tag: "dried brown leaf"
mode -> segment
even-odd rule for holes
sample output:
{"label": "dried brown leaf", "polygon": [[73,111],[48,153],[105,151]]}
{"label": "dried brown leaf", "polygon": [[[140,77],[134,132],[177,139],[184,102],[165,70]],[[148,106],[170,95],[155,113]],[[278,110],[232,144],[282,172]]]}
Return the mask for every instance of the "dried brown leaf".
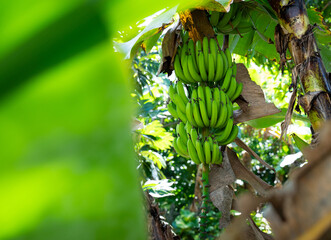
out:
{"label": "dried brown leaf", "polygon": [[173,64],[173,60],[180,42],[180,35],[181,25],[179,21],[179,20],[176,21],[172,27],[168,29],[163,39],[162,44],[162,58],[157,74],[158,75],[161,73],[167,73],[169,77],[171,74],[174,69]]}
{"label": "dried brown leaf", "polygon": [[239,123],[259,118],[266,116],[275,114],[280,112],[280,110],[276,108],[274,104],[265,102],[264,94],[260,86],[253,82],[250,77],[247,68],[242,64],[237,64],[237,74],[236,78],[237,82],[242,82],[244,87],[243,88],[242,95],[241,93],[242,98],[238,98],[236,101],[240,107],[241,111],[234,111],[234,117],[235,123]]}
{"label": "dried brown leaf", "polygon": [[236,177],[236,178],[241,179],[246,181],[256,190],[259,195],[264,196],[268,196],[273,188],[273,187],[265,182],[257,176],[252,172],[247,169],[239,160],[236,153],[230,149],[228,147],[226,151],[233,171]]}
{"label": "dried brown leaf", "polygon": [[232,205],[232,201],[234,194],[234,190],[229,185],[233,183],[236,179],[236,178],[233,172],[226,152],[225,152],[223,157],[223,161],[222,165],[212,165],[209,175],[210,189],[210,197],[213,205],[217,207],[222,214],[220,220],[220,228],[225,228],[230,222],[231,218],[230,212]]}
{"label": "dried brown leaf", "polygon": [[246,151],[254,157],[263,165],[267,168],[275,172],[276,173],[275,169],[263,160],[262,160],[258,154],[257,154],[248,146],[241,140],[238,138],[236,138],[235,141],[236,144],[240,147]]}
{"label": "dried brown leaf", "polygon": [[290,99],[288,108],[286,113],[284,122],[282,122],[281,127],[281,140],[284,135],[286,136],[287,130],[288,130],[288,126],[290,125],[293,113],[295,102],[296,104],[297,86],[297,79],[299,72],[299,67],[295,67],[292,71],[292,81],[293,91]]}

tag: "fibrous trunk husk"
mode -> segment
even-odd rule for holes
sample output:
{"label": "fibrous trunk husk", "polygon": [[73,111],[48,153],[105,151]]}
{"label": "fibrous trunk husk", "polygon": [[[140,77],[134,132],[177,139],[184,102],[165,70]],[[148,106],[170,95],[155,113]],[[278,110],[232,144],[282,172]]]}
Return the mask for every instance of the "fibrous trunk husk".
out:
{"label": "fibrous trunk husk", "polygon": [[[305,95],[300,99],[299,104],[303,107],[309,118],[315,133],[319,130],[322,125],[327,119],[331,119],[331,99],[330,101],[331,87],[329,77],[322,62],[315,38],[313,34],[314,26],[310,25],[305,5],[303,0],[282,1],[278,0],[268,0],[275,11],[279,20],[280,25],[277,26],[275,33],[276,47],[281,57],[281,68],[285,62],[287,48],[289,49],[295,64],[295,71],[298,72],[298,77]],[[293,111],[293,109],[289,109],[289,111]],[[286,130],[287,126],[283,128]]]}

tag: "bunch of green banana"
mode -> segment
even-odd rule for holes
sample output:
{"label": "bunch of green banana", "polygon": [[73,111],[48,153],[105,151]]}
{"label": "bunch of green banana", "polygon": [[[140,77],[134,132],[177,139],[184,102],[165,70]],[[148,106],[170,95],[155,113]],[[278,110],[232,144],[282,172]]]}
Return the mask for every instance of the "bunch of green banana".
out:
{"label": "bunch of green banana", "polygon": [[186,105],[186,114],[187,120],[192,126],[201,128],[205,127],[218,128],[223,128],[226,123],[228,118],[233,114],[228,111],[232,111],[232,103],[228,97],[223,91],[218,88],[211,88],[207,86],[199,86],[198,88],[193,90],[191,96],[191,100]]}
{"label": "bunch of green banana", "polygon": [[185,91],[184,86],[181,82],[177,82],[177,83],[174,88],[172,84],[169,88],[169,95],[172,102],[170,102],[167,106],[169,112],[174,118],[178,118],[184,122],[185,123],[187,122],[186,111],[186,105],[189,101],[186,95]]}
{"label": "bunch of green banana", "polygon": [[202,139],[198,137],[194,137],[197,136],[196,129],[192,128],[190,137],[187,142],[187,146],[189,154],[192,160],[197,164],[203,163],[206,164],[221,164],[223,159],[223,157],[219,149],[218,143],[211,138],[210,136],[207,138],[203,140]]}
{"label": "bunch of green banana", "polygon": [[239,97],[241,93],[243,88],[243,84],[241,83],[238,84],[236,80],[236,76],[237,68],[236,64],[234,64],[233,67],[228,69],[225,76],[224,80],[221,86],[222,91],[224,91],[232,102],[237,98]]}
{"label": "bunch of green banana", "polygon": [[234,141],[236,138],[239,131],[239,130],[238,126],[233,124],[233,120],[234,119],[230,118],[225,127],[220,131],[216,133],[215,134],[215,139],[218,143],[220,145],[226,145]]}
{"label": "bunch of green banana", "polygon": [[228,13],[215,12],[211,12],[210,17],[210,22],[212,26],[216,28],[217,32],[225,34],[244,34],[249,32],[253,30],[253,26],[246,11],[244,11],[244,7],[240,4],[239,3],[235,3],[231,5],[231,8]]}
{"label": "bunch of green banana", "polygon": [[176,132],[177,136],[174,140],[173,142],[173,146],[177,153],[182,156],[188,158],[190,157],[188,152],[187,143],[189,134],[187,133],[191,131],[192,127],[189,123],[186,123],[186,125],[182,122],[180,122],[176,127]]}
{"label": "bunch of green banana", "polygon": [[224,53],[220,48],[221,39],[219,39],[220,35],[215,38],[209,38],[205,37],[202,42],[198,40],[195,45],[192,39],[188,40],[188,42],[184,42],[182,46],[178,48],[177,53],[174,60],[174,67],[175,73],[179,80],[187,84],[194,84],[202,82],[216,82],[221,81],[224,77],[227,69],[233,65],[230,51],[227,48]]}

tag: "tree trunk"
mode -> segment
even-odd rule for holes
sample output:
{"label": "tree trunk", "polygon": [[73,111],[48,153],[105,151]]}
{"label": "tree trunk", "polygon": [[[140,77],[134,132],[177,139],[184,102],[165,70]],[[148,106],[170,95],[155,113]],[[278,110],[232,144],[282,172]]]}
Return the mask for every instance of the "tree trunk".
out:
{"label": "tree trunk", "polygon": [[273,9],[274,9],[279,20],[280,26],[278,25],[275,32],[276,47],[281,56],[281,66],[285,61],[287,48],[289,49],[296,67],[293,72],[293,82],[296,88],[296,78],[299,77],[301,85],[304,95],[299,97],[299,104],[303,107],[309,118],[313,128],[314,132],[318,131],[326,119],[331,119],[331,100],[330,102],[331,87],[329,78],[322,61],[313,32],[314,26],[310,26],[305,5],[303,0],[268,0]]}

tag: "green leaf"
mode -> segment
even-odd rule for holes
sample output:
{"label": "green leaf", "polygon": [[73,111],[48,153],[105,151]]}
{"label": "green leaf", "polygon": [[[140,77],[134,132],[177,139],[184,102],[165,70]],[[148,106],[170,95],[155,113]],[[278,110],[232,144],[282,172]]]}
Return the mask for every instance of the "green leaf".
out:
{"label": "green leaf", "polygon": [[153,19],[138,35],[129,41],[124,43],[118,43],[116,44],[116,48],[125,55],[125,59],[129,59],[133,57],[141,44],[147,39],[151,38],[153,36],[162,32],[164,28],[164,24],[169,24],[171,21],[176,12],[177,8],[177,6],[174,7],[162,13]]}
{"label": "green leaf", "polygon": [[303,149],[309,146],[309,144],[294,133],[292,133],[291,136],[293,139],[295,144],[302,153]]}
{"label": "green leaf", "polygon": [[174,196],[174,191],[176,190],[172,187],[171,186],[175,183],[173,182],[169,182],[169,180],[167,179],[163,179],[161,180],[149,180],[143,185],[143,189],[144,191],[148,190],[151,196],[152,196],[155,198],[161,198],[169,196]]}
{"label": "green leaf", "polygon": [[[2,98],[0,108],[0,143],[2,147],[0,153],[1,164],[0,173],[0,239],[42,239],[57,240],[106,238],[110,236],[114,239],[146,239],[138,177],[132,149],[131,125],[133,110],[130,99],[127,70],[114,52],[109,40],[113,34],[103,20],[104,10],[94,5],[97,1],[79,1],[81,6],[68,7],[67,1],[57,1],[9,1],[1,3],[1,11],[4,3],[10,10],[0,17],[1,26],[13,25],[21,26],[24,33],[15,35],[18,26],[10,37],[14,43],[7,52],[2,51],[0,55],[0,85]],[[4,49],[8,46],[6,41],[0,41],[0,49]],[[29,4],[38,10],[30,12]],[[3,96],[4,91],[10,91],[11,95]],[[133,223],[135,228],[126,231]],[[113,14],[111,9],[108,14]]]}
{"label": "green leaf", "polygon": [[230,8],[230,4],[231,5],[233,1],[231,0],[213,0],[211,1],[202,1],[202,4],[200,1],[196,1],[198,4],[195,5],[196,8],[202,9],[210,11],[227,12],[229,12]]}
{"label": "green leaf", "polygon": [[156,148],[154,149],[161,150],[165,150],[169,149],[172,145],[173,137],[171,133],[166,131],[165,127],[164,129],[163,127],[159,120],[156,120],[151,123],[147,125],[142,129],[140,131],[142,134],[147,135],[151,135],[155,137],[157,139],[153,141],[152,146]]}
{"label": "green leaf", "polygon": [[156,44],[158,40],[162,33],[163,32],[159,32],[159,33],[152,36],[144,41],[141,46],[142,46],[142,47],[146,54],[148,54],[151,50]]}
{"label": "green leaf", "polygon": [[19,46],[7,54],[0,57],[0,96],[3,97],[35,75],[69,58],[73,57],[77,54],[87,49],[95,46],[105,41],[108,37],[108,32],[104,24],[100,13],[95,5],[87,4],[75,8],[65,15],[60,17],[59,19],[34,35]]}
{"label": "green leaf", "polygon": [[[284,121],[287,110],[288,109],[283,108],[282,110],[281,108],[281,112],[275,114],[260,118],[248,121],[246,123],[251,126],[258,129],[262,128],[266,128],[274,125],[280,122]],[[305,122],[309,122],[309,120],[305,117],[301,115],[297,114],[293,114],[293,119],[298,120],[304,121]]]}
{"label": "green leaf", "polygon": [[327,46],[322,44],[316,43],[318,44],[318,48],[319,48],[323,63],[324,63],[325,68],[327,72],[331,72],[331,51],[330,46]]}

